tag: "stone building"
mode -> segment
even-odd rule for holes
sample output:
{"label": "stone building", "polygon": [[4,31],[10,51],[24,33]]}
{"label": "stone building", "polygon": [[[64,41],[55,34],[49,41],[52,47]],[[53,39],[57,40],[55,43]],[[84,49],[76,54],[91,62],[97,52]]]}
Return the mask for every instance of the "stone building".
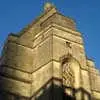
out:
{"label": "stone building", "polygon": [[55,6],[49,3],[46,3],[44,7],[44,11],[42,15],[26,27],[16,35],[11,33],[8,37],[4,46],[0,60],[0,100],[100,100],[100,72],[95,67],[93,60],[88,59],[86,56],[84,49],[84,45],[82,37],[80,32],[77,31],[75,22],[71,19],[62,15],[56,10]]}

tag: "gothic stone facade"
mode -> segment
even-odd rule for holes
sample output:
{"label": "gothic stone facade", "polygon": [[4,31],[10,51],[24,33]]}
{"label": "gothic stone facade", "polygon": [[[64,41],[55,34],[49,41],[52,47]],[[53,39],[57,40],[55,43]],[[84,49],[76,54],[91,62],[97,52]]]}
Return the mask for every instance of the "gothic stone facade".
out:
{"label": "gothic stone facade", "polygon": [[87,58],[84,49],[84,45],[81,33],[76,30],[75,23],[73,20],[60,14],[52,4],[47,3],[44,8],[44,12],[42,15],[29,25],[17,35],[11,34],[8,37],[3,49],[3,52],[0,61],[0,100],[72,100],[100,100],[100,74],[99,70],[96,69],[93,61]]}

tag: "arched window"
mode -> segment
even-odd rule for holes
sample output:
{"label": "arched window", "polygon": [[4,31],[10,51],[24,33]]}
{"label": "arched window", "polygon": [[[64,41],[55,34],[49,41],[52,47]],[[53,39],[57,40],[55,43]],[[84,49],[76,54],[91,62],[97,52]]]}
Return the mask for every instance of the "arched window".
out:
{"label": "arched window", "polygon": [[63,67],[62,71],[63,81],[63,85],[67,87],[73,87],[74,79],[74,74],[72,70],[69,62],[68,63],[68,58],[65,58],[67,59],[63,59],[65,60],[62,65],[62,69]]}
{"label": "arched window", "polygon": [[74,90],[78,89],[79,87],[80,89],[80,75],[81,77],[80,69],[80,65],[78,61],[73,57],[72,56],[71,54],[67,54],[69,55],[64,55],[62,58],[62,74],[63,86],[64,90],[67,95],[74,96]]}

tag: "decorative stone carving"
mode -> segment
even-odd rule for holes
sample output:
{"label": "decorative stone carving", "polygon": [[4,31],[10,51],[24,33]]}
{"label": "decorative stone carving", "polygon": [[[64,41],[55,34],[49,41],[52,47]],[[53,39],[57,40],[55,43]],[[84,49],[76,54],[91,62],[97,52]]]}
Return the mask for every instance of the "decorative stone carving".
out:
{"label": "decorative stone carving", "polygon": [[44,11],[47,12],[53,8],[54,8],[56,7],[52,4],[48,2],[47,2],[44,7]]}
{"label": "decorative stone carving", "polygon": [[68,54],[71,55],[72,55],[72,50],[71,43],[66,41],[66,47],[68,51]]}
{"label": "decorative stone carving", "polygon": [[[63,60],[62,68],[63,66],[63,85],[64,85],[68,87],[72,87],[74,82],[74,74],[71,68],[70,63],[68,60],[70,59],[66,58]],[[68,56],[70,56],[69,54]]]}

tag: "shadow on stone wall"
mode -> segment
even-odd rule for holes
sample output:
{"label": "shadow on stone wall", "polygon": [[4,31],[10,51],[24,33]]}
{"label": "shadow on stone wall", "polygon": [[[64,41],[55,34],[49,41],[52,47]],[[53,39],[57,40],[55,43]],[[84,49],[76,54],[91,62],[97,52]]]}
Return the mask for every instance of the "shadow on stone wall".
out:
{"label": "shadow on stone wall", "polygon": [[[51,83],[52,81],[53,80],[60,82],[63,81],[56,78],[54,78],[50,80],[43,86],[43,87],[36,92],[30,100],[34,100],[33,98],[35,97],[35,100],[72,100],[76,100],[76,96],[75,98],[76,93],[79,93],[80,91],[81,95],[81,100],[86,100],[86,98],[83,97],[86,96],[87,97],[87,100],[91,100],[91,96],[87,91],[82,88],[77,89],[77,90],[71,87],[62,86],[61,84],[61,86],[57,85]],[[70,95],[69,95],[65,93],[65,89],[69,89],[73,91],[71,92],[74,94]],[[50,82],[51,84],[47,89],[47,86]]]}
{"label": "shadow on stone wall", "polygon": [[[22,97],[18,95],[17,95],[7,92],[0,91],[0,100],[76,100],[75,96],[76,94],[76,93],[80,92],[81,94],[81,98],[82,96],[81,100],[85,100],[84,95],[87,95],[88,99],[86,100],[91,100],[91,96],[88,92],[81,88],[77,89],[77,90],[71,87],[68,87],[60,85],[53,84],[53,80],[54,81],[61,83],[62,83],[62,80],[55,78],[54,78],[50,80],[42,87],[30,98]],[[74,94],[70,95],[69,95],[65,93],[65,89],[69,89],[73,91],[71,92]],[[6,84],[8,84],[7,82]]]}

